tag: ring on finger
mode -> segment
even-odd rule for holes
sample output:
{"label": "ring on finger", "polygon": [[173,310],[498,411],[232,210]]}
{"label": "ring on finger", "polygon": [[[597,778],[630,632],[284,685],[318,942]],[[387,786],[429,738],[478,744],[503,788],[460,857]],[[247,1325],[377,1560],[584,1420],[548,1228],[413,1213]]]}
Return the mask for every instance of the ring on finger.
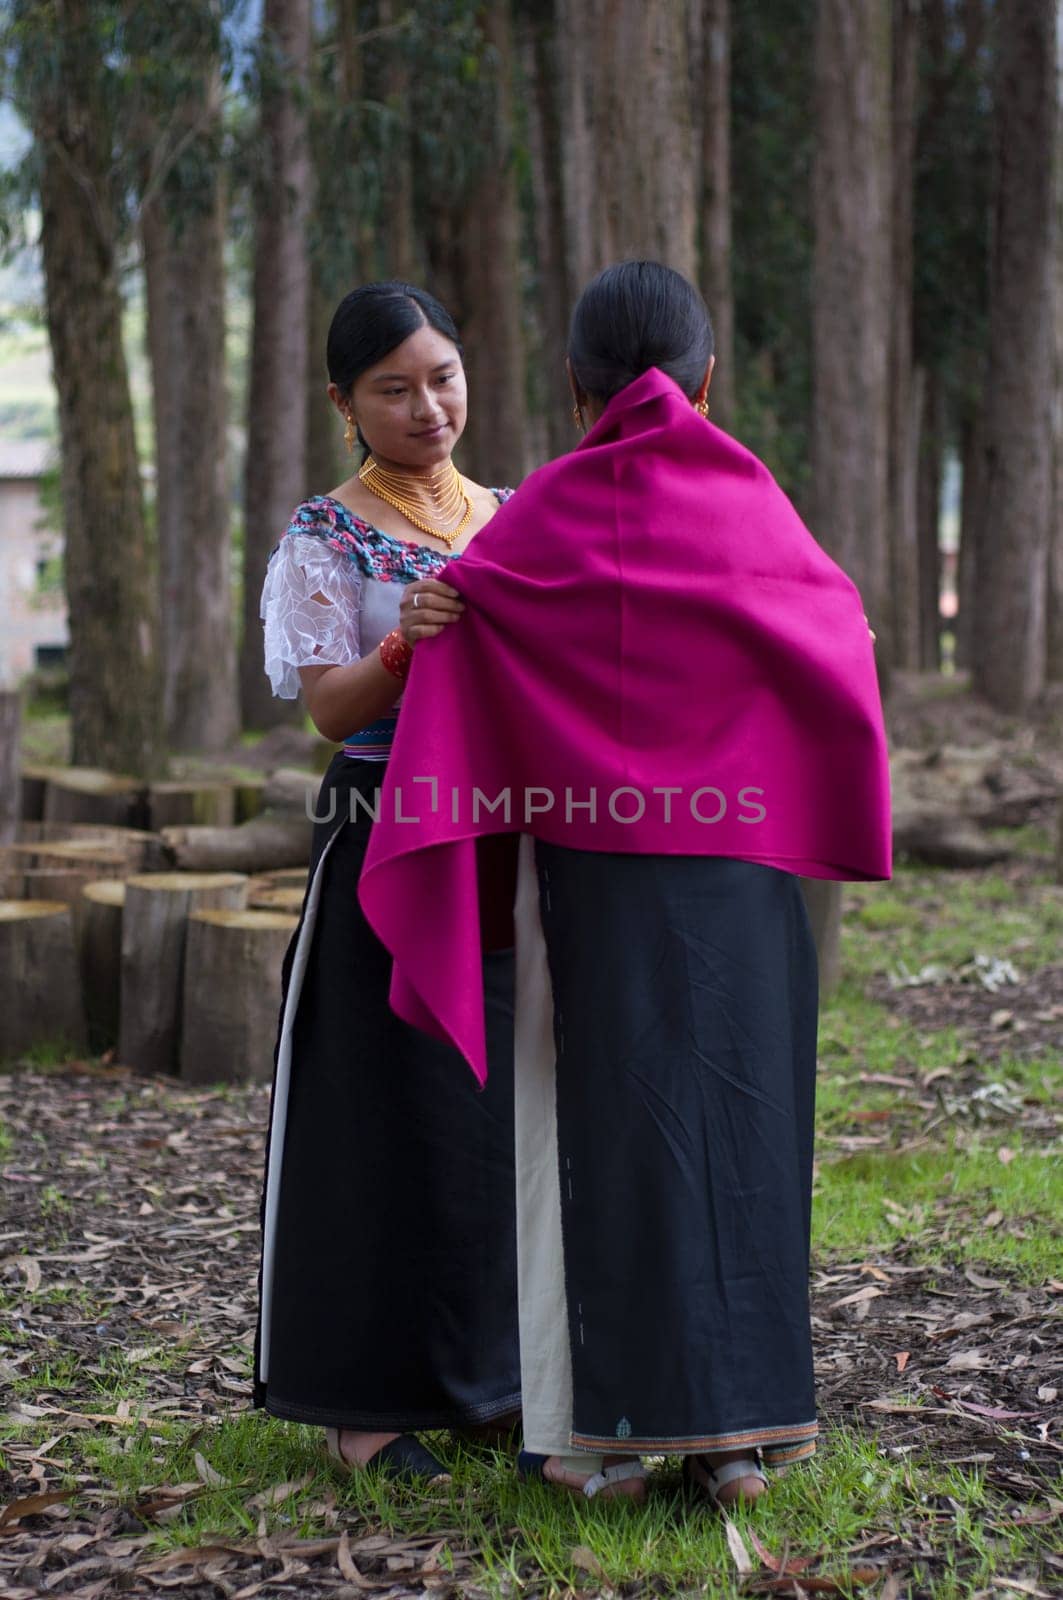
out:
{"label": "ring on finger", "polygon": [[413,601],[413,606],[415,609],[419,607],[421,599],[421,591],[414,592]]}

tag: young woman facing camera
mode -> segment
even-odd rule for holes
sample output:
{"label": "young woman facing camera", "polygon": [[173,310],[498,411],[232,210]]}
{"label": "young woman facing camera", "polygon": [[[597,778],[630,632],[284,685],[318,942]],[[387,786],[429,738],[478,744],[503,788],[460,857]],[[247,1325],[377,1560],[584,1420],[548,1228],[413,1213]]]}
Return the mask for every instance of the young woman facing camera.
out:
{"label": "young woman facing camera", "polygon": [[402,1479],[441,1479],[446,1467],[414,1436],[422,1429],[506,1427],[519,1409],[512,1101],[512,954],[503,949],[483,956],[493,1085],[481,1096],[457,1067],[455,1052],[399,1020],[388,1006],[391,960],[359,910],[356,889],[413,651],[462,607],[442,575],[509,495],[471,482],[451,462],[466,421],[466,384],[458,331],[440,302],[413,285],[391,282],[357,288],[337,308],[328,336],[329,396],[345,420],[348,447],[365,455],[348,481],[299,505],[270,561],[262,600],[266,664],[276,695],[303,698],[320,733],[343,746],[330,765],[318,798],[307,899],[286,959],[263,1204],[261,1299],[256,1349],[255,1403],[279,1417],[324,1425],[331,1455],[355,1470],[368,1466]]}

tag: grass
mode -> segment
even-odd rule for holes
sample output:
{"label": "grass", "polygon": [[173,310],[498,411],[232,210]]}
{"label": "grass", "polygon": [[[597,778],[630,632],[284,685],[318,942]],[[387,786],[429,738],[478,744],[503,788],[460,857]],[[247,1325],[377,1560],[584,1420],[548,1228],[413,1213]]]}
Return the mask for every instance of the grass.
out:
{"label": "grass", "polygon": [[[222,1539],[253,1539],[263,1517],[267,1534],[281,1538],[326,1538],[338,1522],[356,1536],[367,1529],[404,1539],[446,1528],[453,1549],[480,1551],[477,1584],[491,1595],[508,1596],[531,1580],[549,1594],[646,1586],[659,1596],[704,1591],[721,1600],[735,1600],[749,1591],[737,1573],[724,1522],[705,1508],[683,1503],[674,1467],[658,1467],[655,1491],[642,1509],[616,1503],[586,1505],[541,1486],[518,1486],[506,1458],[469,1453],[430,1439],[454,1464],[454,1482],[428,1495],[411,1495],[371,1478],[343,1478],[323,1461],[316,1431],[244,1413],[205,1427],[136,1417],[124,1428],[82,1435],[84,1463],[108,1484],[109,1500],[132,1509],[155,1489],[195,1483],[205,1467],[224,1481],[204,1484],[158,1532],[146,1556],[181,1547],[195,1549]],[[825,1555],[824,1568],[843,1584],[859,1557],[828,1559],[878,1535],[887,1541],[900,1524],[936,1550],[936,1600],[962,1600],[1003,1572],[1031,1570],[1048,1547],[1048,1529],[1015,1525],[991,1502],[982,1473],[913,1452],[885,1453],[871,1435],[833,1428],[816,1458],[778,1479],[754,1515],[738,1509],[732,1522],[752,1552],[752,1531],[769,1551]],[[291,1493],[266,1510],[248,1503],[275,1485],[292,1485]],[[917,1563],[910,1574],[914,1585],[930,1577]]]}

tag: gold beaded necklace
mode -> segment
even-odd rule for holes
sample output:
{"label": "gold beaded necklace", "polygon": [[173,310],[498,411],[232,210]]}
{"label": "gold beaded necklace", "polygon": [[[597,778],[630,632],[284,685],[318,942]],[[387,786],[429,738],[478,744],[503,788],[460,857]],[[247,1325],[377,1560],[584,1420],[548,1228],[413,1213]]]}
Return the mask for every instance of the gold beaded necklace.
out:
{"label": "gold beaded necklace", "polygon": [[[371,454],[359,470],[358,477],[369,491],[399,511],[414,526],[451,547],[467,526],[473,516],[473,504],[452,461],[429,474],[403,474],[383,468]],[[431,514],[425,512],[422,499],[411,497],[411,488],[427,497],[431,505]],[[460,514],[464,502],[464,511],[456,525],[448,529],[446,525]]]}

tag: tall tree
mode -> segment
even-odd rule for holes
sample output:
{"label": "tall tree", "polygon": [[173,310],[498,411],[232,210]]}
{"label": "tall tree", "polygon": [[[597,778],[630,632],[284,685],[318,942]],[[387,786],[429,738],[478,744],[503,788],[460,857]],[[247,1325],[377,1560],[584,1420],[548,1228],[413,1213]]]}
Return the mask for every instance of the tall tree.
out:
{"label": "tall tree", "polygon": [[890,358],[889,522],[888,527],[895,664],[913,669],[920,665],[920,584],[918,490],[919,436],[925,386],[913,374],[914,172],[917,115],[919,0],[893,0],[892,103],[891,244],[892,248]]}
{"label": "tall tree", "polygon": [[581,286],[598,269],[618,259],[645,256],[664,261],[694,280],[697,272],[694,172],[684,7],[675,0],[558,0],[558,28],[564,84],[563,116],[566,225],[572,281]]}
{"label": "tall tree", "polygon": [[1053,502],[1054,303],[1057,104],[1057,0],[1000,0],[994,111],[996,137],[990,296],[989,380],[985,424],[985,504],[977,555],[973,681],[980,692],[1001,709],[1019,712],[1030,705],[1045,683],[1047,566]]}
{"label": "tall tree", "polygon": [[66,583],[69,608],[72,748],[73,761],[146,776],[161,767],[162,699],[157,647],[158,607],[148,553],[143,501],[122,332],[122,299],[119,278],[123,196],[116,181],[112,147],[120,25],[116,9],[93,0],[18,0],[9,17],[19,102],[37,137],[42,251],[50,345],[59,406]]}
{"label": "tall tree", "polygon": [[264,0],[259,72],[261,142],[265,167],[256,192],[253,291],[253,326],[248,399],[247,456],[244,503],[244,625],[240,659],[241,704],[245,727],[264,728],[299,717],[298,703],[273,699],[263,668],[259,599],[269,552],[282,534],[291,510],[306,493],[306,383],[310,289],[307,225],[312,179],[308,134],[309,63],[311,40],[311,0]]}
{"label": "tall tree", "polygon": [[704,6],[694,8],[701,12],[699,91],[695,103],[695,121],[700,124],[700,208],[701,281],[714,326],[717,363],[713,378],[711,399],[713,419],[726,428],[734,427],[735,377],[734,300],[732,274],[731,129],[731,0],[705,0]]}
{"label": "tall tree", "polygon": [[165,720],[170,747],[184,751],[221,751],[231,745],[239,726],[232,592],[231,512],[228,485],[225,353],[225,205],[221,166],[221,43],[219,10],[211,4],[185,6],[171,26],[164,80],[160,82],[151,62],[152,37],[142,39],[141,68],[160,101],[152,125],[151,155],[145,161],[141,214],[154,415],[156,528],[160,579]]}
{"label": "tall tree", "polygon": [[891,44],[889,0],[819,0],[816,39],[816,139],[812,186],[815,230],[813,286],[814,405],[813,410],[813,530],[858,585],[878,638],[878,660],[888,667],[894,656],[888,541],[890,404],[889,387],[891,227],[891,163],[890,140]]}
{"label": "tall tree", "polygon": [[460,236],[463,265],[461,319],[470,393],[469,421],[461,455],[473,479],[517,485],[526,471],[527,421],[525,354],[521,299],[520,218],[515,162],[514,85],[514,49],[510,0],[489,0],[482,5],[479,19],[487,49],[492,102],[490,113],[482,122],[482,162],[472,185]]}
{"label": "tall tree", "polygon": [[[1056,194],[1055,211],[1057,227],[1054,245],[1054,345],[1055,365],[1052,404],[1053,410],[1054,477],[1049,560],[1049,627],[1046,671],[1049,682],[1063,683],[1063,76],[1057,88],[1056,175]],[[1063,39],[1063,9],[1061,7],[1059,23]],[[1063,818],[1059,826],[1063,838]]]}

